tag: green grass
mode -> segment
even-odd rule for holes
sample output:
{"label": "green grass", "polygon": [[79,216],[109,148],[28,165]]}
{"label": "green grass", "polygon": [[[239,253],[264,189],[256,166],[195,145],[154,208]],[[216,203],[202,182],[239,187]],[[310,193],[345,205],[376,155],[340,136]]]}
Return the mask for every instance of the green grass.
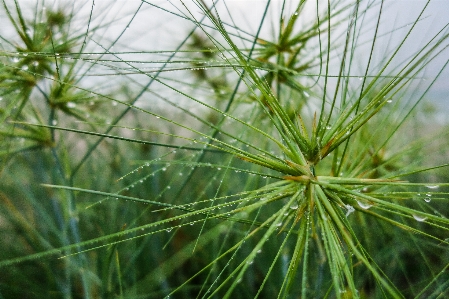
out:
{"label": "green grass", "polygon": [[[448,296],[448,218],[447,125],[437,124],[427,102],[434,86],[443,79],[447,67],[448,25],[420,36],[435,2],[426,1],[409,23],[394,23],[387,19],[391,1],[278,1],[258,2],[243,20],[233,1],[211,2],[101,2],[68,3],[35,1],[33,8],[21,1],[2,1],[0,17],[10,23],[7,31],[0,31],[0,116],[2,120],[0,131],[0,236],[2,251],[0,258],[0,298],[434,298]],[[142,38],[144,27],[154,40]]]}

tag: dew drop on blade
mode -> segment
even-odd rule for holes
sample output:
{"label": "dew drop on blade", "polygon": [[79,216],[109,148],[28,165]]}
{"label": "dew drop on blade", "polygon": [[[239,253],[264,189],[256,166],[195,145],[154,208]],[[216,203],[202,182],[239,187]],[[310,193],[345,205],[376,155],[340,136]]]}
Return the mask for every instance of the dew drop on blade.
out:
{"label": "dew drop on blade", "polygon": [[426,187],[430,189],[437,189],[440,187],[437,185],[427,185]]}
{"label": "dew drop on blade", "polygon": [[413,213],[413,218],[417,221],[422,222],[426,220],[427,218],[427,217],[414,214]]}
{"label": "dew drop on blade", "polygon": [[347,210],[346,217],[347,217],[352,213],[355,211],[354,207],[348,204],[346,205],[345,206]]}
{"label": "dew drop on blade", "polygon": [[369,204],[365,202],[359,201],[357,201],[358,205],[363,209],[365,209],[365,210],[370,208],[371,206],[372,208],[372,204]]}

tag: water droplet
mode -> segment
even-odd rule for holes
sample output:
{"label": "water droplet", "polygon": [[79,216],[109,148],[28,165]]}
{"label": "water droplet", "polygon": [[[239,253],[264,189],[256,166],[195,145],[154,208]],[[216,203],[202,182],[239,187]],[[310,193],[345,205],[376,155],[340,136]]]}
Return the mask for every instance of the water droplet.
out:
{"label": "water droplet", "polygon": [[388,102],[386,103],[392,103],[392,100],[390,99],[386,101]]}
{"label": "water droplet", "polygon": [[290,208],[291,209],[295,210],[298,209],[298,205],[299,204],[295,203],[291,205]]}
{"label": "water droplet", "polygon": [[372,204],[366,203],[367,202],[357,201],[358,205],[363,209],[365,209],[365,210],[370,208],[371,206],[372,208]]}
{"label": "water droplet", "polygon": [[14,57],[13,56],[12,61],[15,63],[19,62],[19,58],[18,57]]}
{"label": "water droplet", "polygon": [[29,69],[28,65],[23,65],[21,69],[25,71]]}
{"label": "water droplet", "polygon": [[55,126],[57,125],[57,120],[53,119],[52,121],[52,125]]}
{"label": "water droplet", "polygon": [[363,78],[364,77],[359,77],[357,78],[361,81]]}
{"label": "water droplet", "polygon": [[303,93],[306,98],[310,97],[310,94],[305,91],[303,91]]}
{"label": "water droplet", "polygon": [[418,221],[421,222],[425,221],[427,218],[427,217],[414,214],[413,213],[413,218]]}
{"label": "water droplet", "polygon": [[280,222],[275,225],[278,227],[282,226],[282,222]]}
{"label": "water droplet", "polygon": [[352,213],[355,211],[354,207],[348,204],[346,205],[345,206],[346,210],[347,209],[346,217],[347,217]]}
{"label": "water droplet", "polygon": [[431,199],[430,197],[426,197],[425,199],[424,197],[424,201],[428,203],[432,200]]}
{"label": "water droplet", "polygon": [[66,106],[69,108],[75,108],[76,106],[77,105],[73,102],[67,102]]}
{"label": "water droplet", "polygon": [[430,189],[438,189],[439,187],[439,185],[427,185],[426,187]]}
{"label": "water droplet", "polygon": [[164,167],[163,166],[162,171],[166,171],[166,167]]}

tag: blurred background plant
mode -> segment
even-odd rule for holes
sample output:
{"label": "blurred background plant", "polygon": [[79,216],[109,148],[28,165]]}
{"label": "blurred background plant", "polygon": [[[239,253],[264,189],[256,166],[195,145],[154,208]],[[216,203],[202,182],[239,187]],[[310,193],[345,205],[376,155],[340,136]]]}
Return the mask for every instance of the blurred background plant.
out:
{"label": "blurred background plant", "polygon": [[[238,18],[230,2],[162,3],[150,1],[112,2],[2,1],[1,17],[5,25],[1,31],[0,70],[1,125],[0,238],[2,242],[0,292],[1,298],[256,298],[443,298],[448,294],[447,185],[447,125],[432,121],[435,112],[426,99],[445,71],[448,33],[445,25],[426,38],[415,52],[406,47],[426,18],[431,1],[424,1],[411,22],[383,28],[389,1],[303,1],[263,2],[250,14],[256,25],[248,26]],[[142,42],[138,18],[143,18],[147,28],[158,28],[153,40]],[[163,26],[176,21],[176,35]]]}

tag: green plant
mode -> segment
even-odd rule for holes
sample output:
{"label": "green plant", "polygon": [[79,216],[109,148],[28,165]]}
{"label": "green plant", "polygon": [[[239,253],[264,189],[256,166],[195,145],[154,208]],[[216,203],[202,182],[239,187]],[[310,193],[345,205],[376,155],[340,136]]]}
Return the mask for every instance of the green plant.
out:
{"label": "green plant", "polygon": [[[73,27],[81,16],[57,7],[28,21],[17,0],[13,4],[3,0],[3,8],[22,43],[2,36],[2,57],[0,73],[2,88],[2,176],[1,211],[3,251],[0,266],[7,271],[0,285],[1,296],[107,298],[257,298],[438,298],[447,294],[447,220],[445,206],[447,201],[446,132],[428,137],[419,130],[421,122],[412,118],[447,64],[437,66],[439,72],[426,82],[419,79],[446,53],[448,34],[446,26],[427,39],[416,52],[402,52],[425,17],[428,0],[398,42],[386,50],[379,45],[400,31],[396,27],[381,34],[383,16],[389,5],[383,1],[327,1],[267,2],[254,32],[244,29],[226,3],[197,1],[170,6],[142,0],[129,15],[118,36],[110,41],[102,31],[104,25],[95,18],[98,5],[92,2],[86,27]],[[155,11],[193,28],[175,49],[135,50],[121,41],[133,27],[134,19]],[[278,7],[275,39],[266,37],[263,27]],[[101,72],[108,79],[92,86],[88,78]],[[107,82],[114,73],[120,80]],[[40,11],[45,2],[39,2],[35,11]]]}

